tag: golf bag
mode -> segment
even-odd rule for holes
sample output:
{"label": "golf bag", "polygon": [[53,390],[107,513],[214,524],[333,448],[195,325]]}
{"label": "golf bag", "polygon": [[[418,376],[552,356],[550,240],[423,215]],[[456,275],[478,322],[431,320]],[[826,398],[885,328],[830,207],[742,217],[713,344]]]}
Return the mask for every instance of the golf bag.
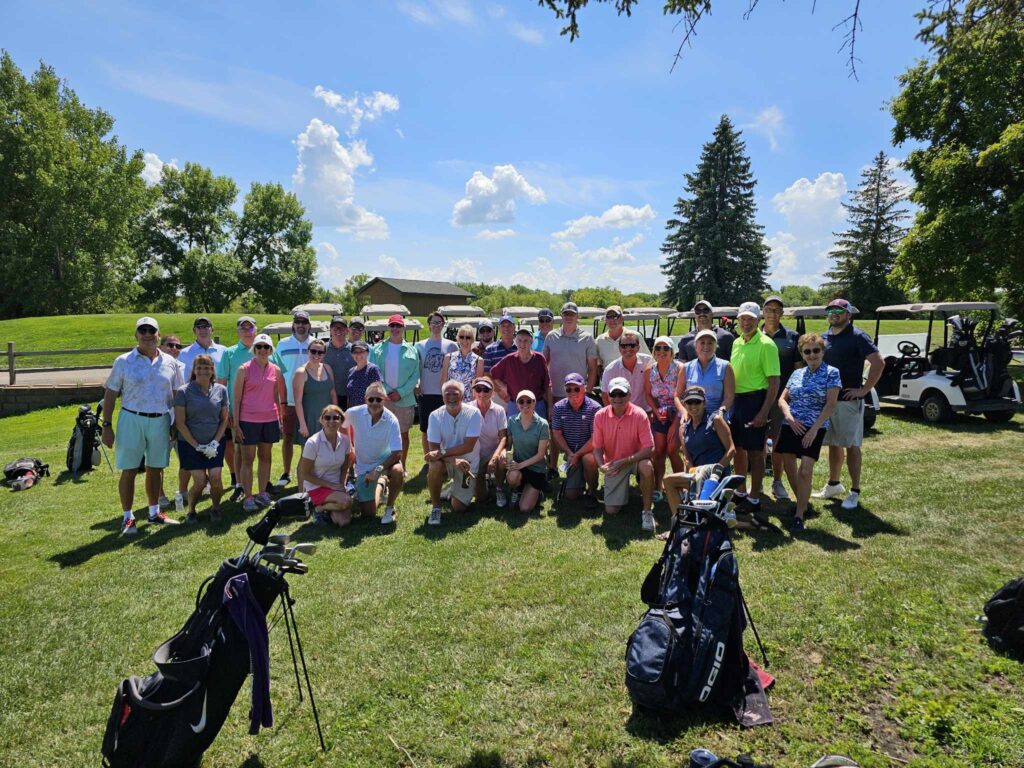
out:
{"label": "golf bag", "polygon": [[[695,705],[730,705],[742,725],[770,724],[771,718],[762,689],[743,648],[743,634],[746,624],[737,563],[725,520],[726,497],[712,493],[717,498],[685,505],[697,515],[692,522],[677,513],[661,557],[648,573],[641,588],[641,599],[650,607],[627,642],[625,683],[631,698],[637,706],[674,713]],[[759,701],[744,703],[745,697],[752,695]]]}
{"label": "golf bag", "polygon": [[89,405],[82,405],[79,409],[68,445],[66,457],[67,469],[76,477],[81,471],[88,471],[101,463],[100,450],[102,429],[99,421],[102,407],[98,406],[95,413]]}
{"label": "golf bag", "polygon": [[1024,576],[1012,580],[999,589],[984,605],[985,621],[984,633],[993,647],[1000,651],[1024,658]]}
{"label": "golf bag", "polygon": [[[144,678],[128,677],[117,688],[102,745],[103,765],[112,768],[190,768],[199,764],[203,754],[219,732],[238,693],[250,671],[252,646],[227,606],[229,580],[234,590],[240,582],[234,577],[245,577],[265,634],[265,616],[276,599],[288,588],[283,576],[252,565],[244,558],[225,560],[217,572],[202,583],[196,598],[195,609],[179,632],[158,647],[152,658],[158,670]],[[254,666],[254,707],[250,732],[257,733],[260,724],[271,725],[269,694],[260,713],[256,690],[260,671],[258,662]]]}
{"label": "golf bag", "polygon": [[14,490],[24,490],[33,485],[38,478],[50,475],[49,466],[38,459],[25,457],[18,459],[7,464],[4,468],[4,484],[9,486]]}

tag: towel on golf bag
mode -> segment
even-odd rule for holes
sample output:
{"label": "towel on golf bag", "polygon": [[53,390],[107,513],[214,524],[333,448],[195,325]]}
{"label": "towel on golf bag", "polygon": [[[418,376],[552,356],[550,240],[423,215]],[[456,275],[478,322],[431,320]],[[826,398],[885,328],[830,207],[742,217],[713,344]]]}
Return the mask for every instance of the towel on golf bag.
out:
{"label": "towel on golf bag", "polygon": [[269,639],[265,614],[250,588],[248,574],[242,573],[231,578],[225,586],[224,601],[232,618],[247,639],[253,677],[250,716],[250,735],[258,734],[260,727],[270,727],[274,724],[270,696],[269,657]]}
{"label": "towel on golf bag", "polygon": [[752,670],[743,648],[742,636],[745,626],[736,559],[725,525],[707,518],[693,528],[676,523],[667,539],[662,555],[644,580],[640,598],[650,606],[626,645],[626,682],[631,699],[639,706],[675,713],[696,704],[728,704],[742,725],[771,724],[772,718],[756,670]]}
{"label": "towel on golf bag", "polygon": [[199,589],[194,610],[179,632],[159,646],[153,656],[157,671],[144,678],[129,677],[118,685],[101,747],[104,766],[132,768],[190,768],[197,765],[221,728],[250,670],[250,651],[248,639],[231,616],[224,602],[225,587],[232,578],[245,573],[252,594],[264,616],[285,587],[285,579],[229,558]]}
{"label": "towel on golf bag", "polygon": [[1024,576],[1010,581],[994,593],[984,606],[986,620],[983,632],[993,647],[1000,651],[1024,657]]}

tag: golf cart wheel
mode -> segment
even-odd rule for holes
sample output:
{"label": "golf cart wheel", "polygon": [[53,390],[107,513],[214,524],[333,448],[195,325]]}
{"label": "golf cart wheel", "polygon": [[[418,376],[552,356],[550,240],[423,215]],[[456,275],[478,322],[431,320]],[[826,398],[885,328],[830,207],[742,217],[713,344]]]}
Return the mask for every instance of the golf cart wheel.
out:
{"label": "golf cart wheel", "polygon": [[877,412],[874,408],[869,407],[865,407],[864,414],[864,421],[863,428],[865,432],[871,430],[876,422]]}
{"label": "golf cart wheel", "polygon": [[989,421],[996,423],[1005,423],[1012,420],[1014,412],[1010,410],[1006,410],[1004,411],[987,411],[982,415]]}
{"label": "golf cart wheel", "polygon": [[948,402],[944,396],[940,394],[935,394],[928,396],[921,404],[923,418],[930,423],[941,423],[949,420],[953,417],[953,412]]}

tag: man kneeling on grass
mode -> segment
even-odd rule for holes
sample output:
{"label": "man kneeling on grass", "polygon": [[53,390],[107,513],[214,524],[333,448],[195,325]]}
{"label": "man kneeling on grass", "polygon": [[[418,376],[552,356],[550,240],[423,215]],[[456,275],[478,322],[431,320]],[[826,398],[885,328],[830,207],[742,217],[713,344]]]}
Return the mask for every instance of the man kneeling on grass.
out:
{"label": "man kneeling on grass", "polygon": [[383,498],[387,498],[385,512],[381,520],[381,525],[389,525],[396,522],[395,503],[404,483],[404,468],[401,460],[402,450],[402,438],[398,418],[383,407],[387,394],[382,382],[374,381],[365,389],[365,405],[350,407],[345,414],[355,452],[355,493],[361,514],[374,516]]}
{"label": "man kneeling on grass", "polygon": [[345,526],[351,523],[353,500],[346,488],[346,481],[355,457],[350,438],[346,431],[342,429],[344,418],[341,407],[329,403],[321,411],[319,421],[321,428],[304,442],[299,465],[299,477],[303,478],[303,488],[318,511],[336,525]]}
{"label": "man kneeling on grass", "polygon": [[442,387],[443,407],[436,410],[429,415],[426,435],[429,450],[423,457],[429,468],[427,482],[432,508],[428,521],[429,525],[441,525],[441,490],[446,479],[451,479],[451,508],[457,512],[466,510],[472,501],[475,491],[474,477],[472,471],[479,461],[478,439],[481,431],[481,414],[473,405],[464,402],[464,385],[459,380],[447,380]]}

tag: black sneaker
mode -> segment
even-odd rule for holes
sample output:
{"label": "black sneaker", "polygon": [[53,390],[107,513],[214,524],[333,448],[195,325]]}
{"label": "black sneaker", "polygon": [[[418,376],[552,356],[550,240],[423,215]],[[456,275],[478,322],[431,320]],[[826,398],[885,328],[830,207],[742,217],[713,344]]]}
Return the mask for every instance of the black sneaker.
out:
{"label": "black sneaker", "polygon": [[194,525],[198,523],[199,519],[198,514],[194,511],[189,511],[186,516],[185,520],[186,524],[190,525]]}
{"label": "black sneaker", "polygon": [[212,507],[210,510],[210,518],[211,522],[216,523],[221,522],[222,518],[221,511],[219,507]]}
{"label": "black sneaker", "polygon": [[788,527],[790,531],[794,534],[801,532],[805,530],[805,524],[803,518],[794,517],[790,522]]}
{"label": "black sneaker", "polygon": [[597,490],[595,497],[597,504],[603,505],[605,502],[605,489],[602,484]]}
{"label": "black sneaker", "polygon": [[240,501],[244,498],[244,490],[240,485],[236,485],[229,499],[229,503],[236,503]]}
{"label": "black sneaker", "polygon": [[289,473],[283,473],[276,483],[277,484],[271,485],[268,482],[267,492],[283,493],[284,491],[291,482],[291,478]]}
{"label": "black sneaker", "polygon": [[556,480],[560,479],[560,473],[556,467],[549,467],[548,469],[547,478],[549,481]]}

